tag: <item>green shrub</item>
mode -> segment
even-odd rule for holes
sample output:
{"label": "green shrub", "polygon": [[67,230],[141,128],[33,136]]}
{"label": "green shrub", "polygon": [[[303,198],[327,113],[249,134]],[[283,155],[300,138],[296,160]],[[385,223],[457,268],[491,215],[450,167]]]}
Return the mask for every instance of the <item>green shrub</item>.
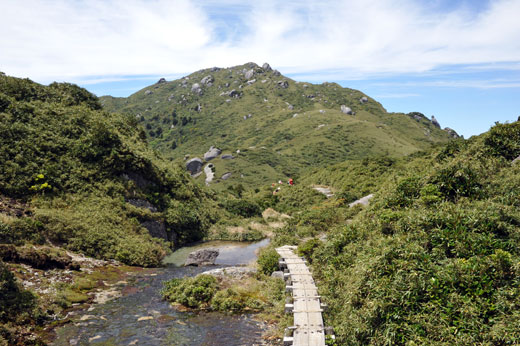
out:
{"label": "green shrub", "polygon": [[0,323],[10,322],[21,323],[28,317],[32,315],[37,303],[37,299],[35,295],[19,286],[14,276],[6,265],[0,260]]}
{"label": "green shrub", "polygon": [[218,286],[217,281],[212,275],[199,275],[193,278],[177,279],[173,279],[164,283],[164,286],[161,292],[163,298],[171,302],[175,302],[193,308],[206,307],[217,291]]}
{"label": "green shrub", "polygon": [[495,155],[504,157],[507,160],[512,160],[520,155],[520,120],[511,124],[504,124],[496,123],[486,135],[484,142],[487,147],[488,151]]}
{"label": "green shrub", "polygon": [[273,272],[278,270],[278,263],[280,256],[273,247],[268,247],[261,249],[257,261],[259,267],[259,271],[267,275],[271,275]]}
{"label": "green shrub", "polygon": [[255,203],[248,201],[244,199],[232,200],[234,199],[228,199],[222,203],[222,207],[231,213],[239,216],[246,217],[251,217],[260,216],[262,212],[260,206]]}
{"label": "green shrub", "polygon": [[299,255],[305,257],[309,263],[312,263],[312,257],[314,252],[322,243],[319,239],[315,238],[313,238],[306,241],[299,245],[297,251]]}

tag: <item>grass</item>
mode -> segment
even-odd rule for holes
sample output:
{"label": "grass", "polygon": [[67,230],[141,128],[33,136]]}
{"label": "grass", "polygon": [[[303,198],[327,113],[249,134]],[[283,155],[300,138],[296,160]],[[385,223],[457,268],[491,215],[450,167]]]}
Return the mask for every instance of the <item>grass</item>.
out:
{"label": "grass", "polygon": [[[127,113],[143,123],[152,146],[173,160],[181,161],[186,154],[202,157],[211,145],[221,148],[224,154],[236,155],[236,160],[212,160],[216,167],[216,178],[220,178],[224,173],[232,172],[231,178],[225,181],[217,179],[214,185],[217,190],[241,184],[248,188],[255,188],[281,179],[285,181],[289,177],[299,177],[308,167],[320,167],[349,160],[377,156],[399,157],[428,148],[433,144],[448,142],[449,134],[435,127],[425,118],[416,120],[406,114],[389,113],[376,101],[370,98],[368,102],[363,104],[359,101],[364,94],[359,91],[342,87],[333,83],[313,84],[296,82],[288,78],[264,71],[253,63],[217,71],[203,70],[190,74],[187,78],[150,86],[126,98],[101,97],[101,101],[107,110]],[[191,85],[210,74],[215,78],[212,86],[202,86],[203,94],[199,96],[190,92]],[[247,86],[242,69],[257,69],[256,82]],[[339,109],[344,103],[357,112],[355,116],[343,114]],[[230,98],[219,94],[233,89],[241,94],[240,98]],[[288,89],[280,88],[277,83],[281,80],[288,80]]]}

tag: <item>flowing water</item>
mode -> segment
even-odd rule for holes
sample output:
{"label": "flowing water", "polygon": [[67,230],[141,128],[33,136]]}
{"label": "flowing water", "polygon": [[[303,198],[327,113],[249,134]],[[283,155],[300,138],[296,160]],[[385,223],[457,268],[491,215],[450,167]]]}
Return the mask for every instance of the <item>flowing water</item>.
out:
{"label": "flowing water", "polygon": [[[238,315],[228,315],[207,312],[203,313],[181,312],[174,309],[166,302],[162,300],[159,292],[163,282],[170,279],[197,275],[205,270],[233,265],[247,264],[256,259],[256,250],[268,244],[269,240],[267,239],[256,243],[210,242],[180,249],[165,259],[166,267],[143,273],[136,276],[134,280],[122,289],[123,296],[103,304],[95,305],[87,311],[81,312],[77,321],[56,329],[57,337],[53,344],[57,346],[68,345],[151,345],[257,345],[261,344],[262,323],[254,320],[250,314]],[[214,267],[182,267],[188,253],[206,247],[218,248],[220,252]]]}

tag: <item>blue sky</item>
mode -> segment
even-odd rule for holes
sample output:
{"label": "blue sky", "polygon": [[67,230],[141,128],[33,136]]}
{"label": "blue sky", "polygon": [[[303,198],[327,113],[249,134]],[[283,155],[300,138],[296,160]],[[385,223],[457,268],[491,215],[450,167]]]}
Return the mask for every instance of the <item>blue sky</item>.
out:
{"label": "blue sky", "polygon": [[450,127],[467,137],[484,132],[496,121],[516,121],[520,113],[520,0],[430,0],[321,0],[250,1],[246,0],[24,0],[16,1],[0,0],[3,6],[0,15],[0,71],[19,77],[27,77],[44,84],[54,81],[67,81],[76,83],[99,95],[127,96],[163,77],[172,80],[200,69],[214,66],[227,67],[251,61],[258,63],[268,62],[284,74],[296,80],[318,83],[329,81],[360,90],[380,101],[388,111],[397,112],[419,111],[428,116],[435,115],[442,126]]}

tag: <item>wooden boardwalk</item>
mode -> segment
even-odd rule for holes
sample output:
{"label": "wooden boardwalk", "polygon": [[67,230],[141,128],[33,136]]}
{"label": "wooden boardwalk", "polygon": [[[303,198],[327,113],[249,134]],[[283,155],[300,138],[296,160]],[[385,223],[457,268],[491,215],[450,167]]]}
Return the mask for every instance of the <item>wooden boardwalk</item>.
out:
{"label": "wooden boardwalk", "polygon": [[294,252],[297,246],[290,246],[286,245],[278,248],[276,250],[282,258],[280,261],[280,266],[285,272],[284,277],[287,282],[286,290],[292,293],[293,304],[286,304],[286,311],[294,313],[294,326],[290,328],[294,335],[284,337],[284,345],[305,346],[325,346],[325,329],[322,316],[324,304],[321,303],[314,281],[304,259],[298,256]]}

